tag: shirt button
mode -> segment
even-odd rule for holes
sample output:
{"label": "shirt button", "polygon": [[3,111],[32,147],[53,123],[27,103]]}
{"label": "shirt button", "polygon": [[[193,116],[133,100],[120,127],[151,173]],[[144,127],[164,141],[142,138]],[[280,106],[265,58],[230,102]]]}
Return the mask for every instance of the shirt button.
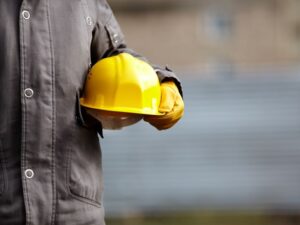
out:
{"label": "shirt button", "polygon": [[33,96],[34,92],[31,88],[26,88],[24,91],[24,93],[25,97],[30,98]]}
{"label": "shirt button", "polygon": [[22,13],[23,18],[27,20],[30,18],[30,14],[28,10],[23,10]]}
{"label": "shirt button", "polygon": [[34,173],[33,170],[29,169],[26,169],[24,173],[26,178],[30,179],[34,177]]}
{"label": "shirt button", "polygon": [[89,16],[87,16],[86,19],[87,24],[91,26],[92,24],[92,18]]}
{"label": "shirt button", "polygon": [[113,41],[116,45],[119,41],[118,40],[118,34],[113,34]]}

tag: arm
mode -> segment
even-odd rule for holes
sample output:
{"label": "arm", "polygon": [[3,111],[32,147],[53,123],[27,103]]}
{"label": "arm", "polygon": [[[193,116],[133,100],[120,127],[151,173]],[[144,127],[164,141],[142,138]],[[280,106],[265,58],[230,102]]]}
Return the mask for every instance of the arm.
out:
{"label": "arm", "polygon": [[161,83],[162,82],[168,80],[173,80],[178,88],[182,95],[182,91],[179,79],[176,77],[175,73],[168,68],[163,68],[159,66],[149,63],[147,59],[128,47],[127,46],[124,36],[116,19],[111,9],[105,1],[98,1],[98,7],[99,14],[95,26],[91,48],[91,52],[92,64],[94,64],[100,59],[121,53],[126,52],[145,61],[152,65],[156,72]]}

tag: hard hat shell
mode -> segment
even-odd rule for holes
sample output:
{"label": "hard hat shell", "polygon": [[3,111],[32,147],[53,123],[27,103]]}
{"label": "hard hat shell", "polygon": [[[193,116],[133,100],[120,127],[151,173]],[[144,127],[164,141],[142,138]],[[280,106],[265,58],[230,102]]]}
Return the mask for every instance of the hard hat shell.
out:
{"label": "hard hat shell", "polygon": [[83,96],[80,100],[81,105],[89,108],[110,111],[131,113],[149,115],[161,115],[158,110],[160,102],[161,94],[160,84],[157,75],[152,67],[147,63],[127,53],[122,53],[117,55],[102,59],[92,67],[87,77]]}

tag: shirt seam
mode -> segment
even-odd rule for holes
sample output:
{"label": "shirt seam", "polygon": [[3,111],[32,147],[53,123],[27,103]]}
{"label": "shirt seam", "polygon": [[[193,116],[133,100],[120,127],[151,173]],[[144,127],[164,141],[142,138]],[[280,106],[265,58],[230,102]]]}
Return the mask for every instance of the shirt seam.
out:
{"label": "shirt seam", "polygon": [[48,26],[49,34],[50,52],[51,56],[50,58],[51,62],[51,66],[52,86],[52,156],[52,165],[51,169],[52,181],[52,188],[53,192],[52,197],[52,207],[51,224],[53,225],[55,224],[56,210],[56,188],[55,175],[56,177],[55,170],[56,166],[55,161],[55,114],[55,81],[54,70],[55,72],[54,59],[53,44],[51,28],[50,13],[50,9],[49,4],[50,6],[49,0],[47,2],[47,12]]}

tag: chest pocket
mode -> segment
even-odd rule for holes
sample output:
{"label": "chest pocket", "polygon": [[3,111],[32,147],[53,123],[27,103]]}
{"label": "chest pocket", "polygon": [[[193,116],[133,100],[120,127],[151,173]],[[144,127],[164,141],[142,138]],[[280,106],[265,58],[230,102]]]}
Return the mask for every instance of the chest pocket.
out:
{"label": "chest pocket", "polygon": [[6,182],[5,169],[5,165],[4,150],[3,148],[1,138],[0,140],[0,197],[4,192],[6,187],[6,183],[7,181]]}

